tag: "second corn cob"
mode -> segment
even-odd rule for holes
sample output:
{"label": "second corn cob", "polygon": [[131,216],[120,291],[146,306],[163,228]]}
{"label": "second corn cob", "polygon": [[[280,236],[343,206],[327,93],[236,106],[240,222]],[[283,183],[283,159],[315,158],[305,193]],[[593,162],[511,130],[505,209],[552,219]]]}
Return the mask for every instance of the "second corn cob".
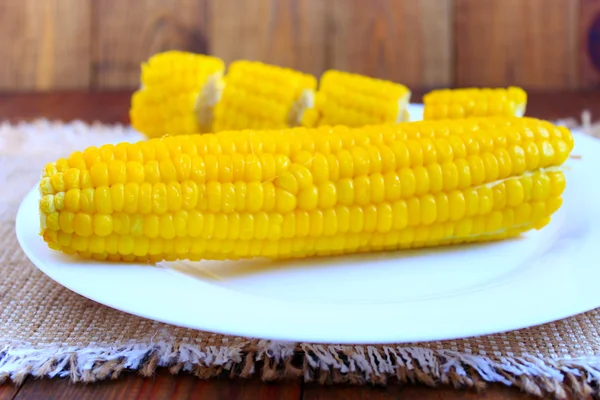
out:
{"label": "second corn cob", "polygon": [[211,132],[240,129],[282,129],[300,125],[300,114],[302,107],[302,103],[307,101],[311,104],[316,88],[316,78],[311,75],[305,74],[289,69],[253,61],[237,61],[230,64],[228,71],[224,79],[224,87],[219,100],[214,106]]}
{"label": "second corn cob", "polygon": [[51,248],[90,259],[140,261],[301,257],[432,246],[501,239],[544,226],[559,207],[566,180],[559,167],[566,161],[574,142],[568,129],[530,118],[489,118],[465,120],[407,123],[351,129],[346,127],[260,131],[227,131],[216,134],[167,137],[140,142],[89,148],[47,165],[40,183],[41,235]]}

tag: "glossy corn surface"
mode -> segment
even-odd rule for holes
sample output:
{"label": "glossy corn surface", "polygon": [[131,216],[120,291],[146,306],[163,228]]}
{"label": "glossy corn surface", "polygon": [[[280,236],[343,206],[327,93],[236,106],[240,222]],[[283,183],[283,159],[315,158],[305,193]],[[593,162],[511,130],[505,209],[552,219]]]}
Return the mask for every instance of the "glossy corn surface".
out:
{"label": "glossy corn surface", "polygon": [[141,68],[141,87],[133,94],[130,111],[130,118],[132,125],[135,129],[149,137],[161,137],[165,135],[192,134],[207,131],[200,124],[197,114],[198,100],[204,86],[211,76],[220,76],[224,73],[225,65],[221,59],[215,57],[179,51],[170,51],[153,55]]}
{"label": "glossy corn surface", "polygon": [[299,125],[296,108],[306,95],[311,96],[316,88],[317,82],[314,76],[298,72],[288,68],[284,68],[259,62],[242,60],[231,63],[224,79],[225,86],[219,102],[215,105],[213,113],[212,131],[217,132],[225,130],[244,129],[281,129]]}
{"label": "glossy corn surface", "polygon": [[506,88],[476,88],[435,90],[425,95],[423,99],[424,105],[424,120],[447,119],[452,119],[474,117],[499,116],[517,116],[522,117],[525,112],[527,100],[527,94],[523,89],[516,87],[510,87]]}
{"label": "glossy corn surface", "polygon": [[542,228],[561,204],[561,196],[566,184],[561,167],[574,145],[569,130],[535,119],[509,117],[446,121],[416,122],[360,128],[330,127],[307,129],[226,131],[216,134],[175,136],[139,142],[89,148],[47,165],[40,183],[41,236],[52,249],[98,260],[148,261],[175,260],[306,257],[433,246],[502,239],[531,229]]}
{"label": "glossy corn surface", "polygon": [[354,127],[379,124],[394,123],[407,120],[407,108],[410,98],[410,91],[406,86],[388,81],[373,78],[366,76],[334,70],[328,70],[321,77],[317,94],[315,100],[315,106],[305,112],[302,119],[303,125],[309,127],[329,125],[344,125]]}

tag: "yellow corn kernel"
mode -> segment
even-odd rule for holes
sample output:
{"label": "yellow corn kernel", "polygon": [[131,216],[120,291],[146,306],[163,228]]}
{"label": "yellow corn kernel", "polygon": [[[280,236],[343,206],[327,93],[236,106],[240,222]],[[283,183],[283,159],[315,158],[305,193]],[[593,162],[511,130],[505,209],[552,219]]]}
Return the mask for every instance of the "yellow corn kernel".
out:
{"label": "yellow corn kernel", "polygon": [[516,87],[509,87],[507,88],[482,89],[476,88],[435,90],[428,93],[423,97],[424,107],[424,120],[453,119],[473,117],[498,116],[513,116],[522,117],[525,113],[527,98],[527,94],[523,89]]}
{"label": "yellow corn kernel", "polygon": [[300,125],[305,110],[312,107],[317,83],[315,77],[285,68],[253,61],[240,60],[230,63],[227,74],[223,79],[223,86],[219,100],[214,106],[209,124],[212,132],[241,129],[275,129],[291,127]]}
{"label": "yellow corn kernel", "polygon": [[[200,114],[208,112],[200,107],[201,103],[210,108],[219,95],[220,78],[225,68],[224,62],[219,58],[179,51],[167,51],[153,56],[141,66],[141,88],[134,93],[131,104],[130,117],[133,128],[150,137],[161,137],[168,134],[172,135],[198,133],[206,130],[202,125],[206,116]],[[202,93],[210,79],[212,84],[208,87],[209,91]],[[128,148],[128,157],[130,153]]]}
{"label": "yellow corn kernel", "polygon": [[109,145],[69,156],[66,167],[58,161],[47,166],[40,182],[40,234],[52,249],[93,259],[115,261],[152,261],[183,259],[235,259],[253,257],[303,257],[410,248],[502,239],[545,226],[561,204],[566,182],[560,167],[574,144],[565,133],[544,121],[514,117],[493,117],[448,121],[424,121],[358,128],[340,127],[259,131],[250,130],[191,136],[181,135],[123,145]]}
{"label": "yellow corn kernel", "polygon": [[314,105],[306,110],[302,119],[302,124],[307,127],[344,125],[354,127],[377,124],[395,123],[408,120],[407,106],[410,100],[410,90],[403,85],[362,75],[335,70],[328,70],[322,76],[319,83],[319,88],[314,100]]}

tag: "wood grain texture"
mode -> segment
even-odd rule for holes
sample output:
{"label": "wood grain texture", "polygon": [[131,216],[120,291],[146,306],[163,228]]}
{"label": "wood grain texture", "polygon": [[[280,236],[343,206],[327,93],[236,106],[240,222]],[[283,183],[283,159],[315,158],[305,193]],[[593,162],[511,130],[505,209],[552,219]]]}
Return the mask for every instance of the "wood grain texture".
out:
{"label": "wood grain texture", "polygon": [[229,62],[238,59],[251,59],[297,69],[309,73],[320,75],[326,67],[326,55],[328,39],[325,30],[326,13],[328,2],[319,0],[212,0],[211,5],[211,28],[210,32],[211,52]]}
{"label": "wood grain texture", "polygon": [[[128,124],[129,120],[128,113],[132,91],[110,91],[108,92],[67,92],[45,93],[22,93],[0,94],[0,119],[15,122],[40,118],[47,118],[53,120],[69,121],[77,119],[90,123],[96,121],[110,124],[115,123]],[[572,92],[568,91],[554,92],[530,92],[528,102],[526,115],[534,117],[551,120],[579,117],[584,109],[590,110],[594,121],[600,120],[600,90],[590,91]],[[413,101],[418,102],[422,101],[423,90],[416,90],[413,95]]]}
{"label": "wood grain texture", "polygon": [[460,399],[469,400],[491,400],[506,399],[523,400],[538,399],[535,397],[525,395],[514,389],[512,390],[499,387],[493,386],[491,391],[479,393],[474,391],[457,390],[452,388],[446,387],[432,389],[432,388],[421,386],[414,386],[402,387],[393,385],[383,388],[361,387],[357,388],[336,386],[332,387],[321,387],[314,385],[305,385],[303,400],[340,400],[344,399],[361,400],[390,400],[394,399],[411,400],[431,399],[442,400],[456,400]]}
{"label": "wood grain texture", "polygon": [[201,53],[206,53],[209,49],[207,34],[207,0],[175,0],[171,1],[153,0],[121,1],[113,0],[94,0],[93,5],[92,36],[93,37],[92,88],[133,88],[139,86],[140,64],[153,54],[166,50],[177,49]]}
{"label": "wood grain texture", "polygon": [[459,86],[503,86],[511,84],[520,85],[528,89],[535,88],[553,89],[562,88],[574,88],[579,86],[577,66],[577,44],[578,0],[455,0],[455,11],[456,71],[455,84]]}
{"label": "wood grain texture", "polygon": [[34,92],[7,94],[0,94],[0,119],[17,123],[23,121],[29,121],[41,118],[66,122],[80,120],[89,123],[97,121],[110,124],[118,123],[123,124],[129,124],[129,110],[132,91],[109,91],[107,92],[48,92],[42,93]]}
{"label": "wood grain texture", "polygon": [[584,87],[600,87],[600,0],[580,0],[581,2],[579,13],[579,62],[580,84]]}
{"label": "wood grain texture", "polygon": [[23,0],[19,1],[4,0],[0,2],[0,75],[0,90],[14,89],[19,90],[77,89],[87,88],[90,80],[90,2],[78,0]]}
{"label": "wood grain texture", "polygon": [[[154,378],[146,378],[130,373],[117,379],[98,382],[94,384],[75,384],[63,379],[28,379],[19,391],[13,388],[6,397],[0,397],[1,400],[73,400],[129,400],[133,399],[148,400],[202,400],[206,399],[267,400],[283,399],[290,400],[441,400],[532,400],[540,397],[528,395],[516,389],[496,384],[489,385],[484,391],[478,392],[473,390],[455,389],[449,386],[434,388],[416,385],[399,386],[392,384],[386,387],[335,385],[304,384],[300,382],[265,383],[256,379],[244,380],[212,380],[204,381],[190,375],[180,375],[174,376],[160,369]],[[571,397],[566,400],[592,400],[592,397],[577,399]]]}
{"label": "wood grain texture", "polygon": [[99,0],[0,0],[0,91],[22,91],[80,89],[132,89],[138,86],[141,62],[157,52],[173,49],[215,54],[228,62],[240,58],[260,60],[320,75],[326,68],[335,68],[402,82],[414,89],[428,89],[447,86],[495,86],[520,85],[528,89],[567,89],[600,87],[600,45],[600,0],[216,0],[139,0],[133,1]]}
{"label": "wood grain texture", "polygon": [[17,387],[11,384],[0,384],[0,400],[10,400],[14,399],[21,387]]}
{"label": "wood grain texture", "polygon": [[[480,392],[469,390],[455,389],[451,387],[446,387],[432,388],[424,386],[399,386],[393,385],[382,388],[337,386],[325,387],[314,385],[305,385],[303,392],[303,400],[401,400],[504,400],[530,400],[539,399],[539,397],[526,394],[517,389],[498,385],[491,385],[484,391]],[[592,400],[591,397],[588,399],[576,399],[579,400]]]}
{"label": "wood grain texture", "polygon": [[227,400],[231,399],[242,400],[248,400],[263,399],[267,400],[282,399],[299,400],[301,396],[301,382],[293,382],[266,384],[255,379],[231,381],[227,380],[202,380],[190,375],[173,376],[161,369],[154,378],[145,378],[132,374],[128,374],[116,380],[99,382],[94,384],[73,384],[65,380],[29,380],[23,388],[15,395],[15,400],[36,400],[40,399],[51,400],[129,400],[133,399],[154,400],[197,400],[204,399]]}
{"label": "wood grain texture", "polygon": [[327,31],[329,67],[396,81],[412,87],[428,87],[447,86],[452,84],[452,53],[453,33],[451,29],[452,11],[452,0],[398,1],[397,0],[333,0],[329,2]]}
{"label": "wood grain texture", "polygon": [[318,75],[328,68],[335,68],[402,82],[414,89],[461,86],[504,86],[515,84],[530,89],[560,89],[600,87],[600,69],[593,58],[600,58],[600,0],[247,0],[143,0],[129,1],[105,0],[0,0],[0,91],[27,91],[77,89],[132,89],[138,86],[141,61],[158,52],[173,49],[214,54],[229,62],[236,59],[252,59],[297,69]]}

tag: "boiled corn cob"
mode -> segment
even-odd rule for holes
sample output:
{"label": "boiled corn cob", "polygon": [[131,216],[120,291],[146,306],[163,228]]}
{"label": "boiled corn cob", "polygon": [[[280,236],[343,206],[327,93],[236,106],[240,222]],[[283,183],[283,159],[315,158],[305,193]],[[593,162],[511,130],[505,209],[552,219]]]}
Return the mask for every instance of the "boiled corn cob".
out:
{"label": "boiled corn cob", "polygon": [[118,261],[204,260],[238,259],[256,257],[287,258],[413,248],[502,239],[544,226],[560,206],[566,178],[560,169],[573,147],[573,138],[566,128],[531,118],[501,117],[463,120],[416,122],[358,128],[339,126],[308,129],[224,131],[216,134],[172,136],[160,139],[89,148],[46,165],[40,184],[41,235],[50,248],[87,258]]}
{"label": "boiled corn cob", "polygon": [[300,124],[300,114],[305,107],[304,103],[312,104],[317,83],[316,78],[311,75],[301,73],[288,68],[284,68],[259,62],[242,60],[231,63],[224,79],[224,86],[220,99],[214,106],[212,125],[212,131],[217,132],[225,130],[246,129],[279,129],[297,126]]}
{"label": "boiled corn cob", "polygon": [[334,70],[328,70],[321,77],[314,107],[306,110],[302,115],[303,126],[310,127],[328,125],[343,125],[355,127],[378,124],[395,123],[408,120],[407,108],[410,98],[410,91],[406,86],[388,81],[372,78],[366,76]]}
{"label": "boiled corn cob", "polygon": [[522,117],[525,113],[527,98],[527,94],[523,89],[516,87],[510,87],[506,88],[476,88],[435,90],[425,95],[423,99],[424,105],[424,119],[426,120],[494,116],[517,116]]}
{"label": "boiled corn cob", "polygon": [[[133,94],[130,112],[130,119],[133,127],[149,137],[160,137],[166,134],[190,134],[208,131],[207,127],[202,125],[202,116],[211,112],[201,108],[210,108],[218,99],[214,93],[204,93],[204,97],[199,97],[208,82],[215,82],[210,88],[217,87],[224,72],[225,66],[224,62],[219,58],[203,55],[179,51],[169,51],[155,55],[150,58],[147,63],[142,64],[141,81],[141,87]],[[204,120],[211,117],[204,116]]]}

